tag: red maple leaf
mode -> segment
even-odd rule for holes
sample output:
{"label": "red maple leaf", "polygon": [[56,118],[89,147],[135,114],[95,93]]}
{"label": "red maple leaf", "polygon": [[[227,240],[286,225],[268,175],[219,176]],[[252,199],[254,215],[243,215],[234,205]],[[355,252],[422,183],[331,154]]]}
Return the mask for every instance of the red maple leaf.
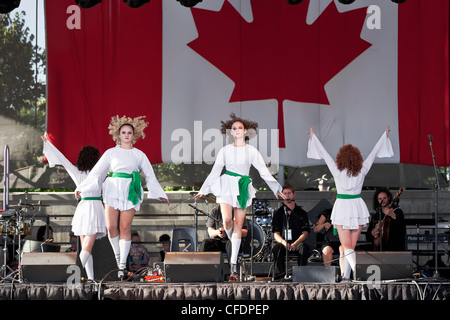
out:
{"label": "red maple leaf", "polygon": [[290,5],[285,1],[258,0],[252,1],[253,21],[249,23],[242,19],[239,13],[226,1],[219,12],[196,9],[192,10],[199,37],[188,44],[196,52],[210,62],[236,83],[229,102],[274,99],[278,100],[278,127],[280,131],[279,147],[285,147],[284,136],[283,110],[282,105],[283,100],[312,103],[329,104],[324,88],[325,84],[371,45],[360,38],[360,32],[367,12],[364,8],[343,13],[339,13],[334,3],[330,4],[313,24],[309,25],[305,21],[310,2],[306,1],[299,5]]}

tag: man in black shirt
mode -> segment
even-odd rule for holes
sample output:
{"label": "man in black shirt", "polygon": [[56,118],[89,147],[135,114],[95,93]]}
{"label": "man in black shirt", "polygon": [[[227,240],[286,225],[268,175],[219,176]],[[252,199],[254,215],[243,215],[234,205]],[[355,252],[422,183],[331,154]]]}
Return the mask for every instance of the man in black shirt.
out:
{"label": "man in black shirt", "polygon": [[286,273],[286,252],[290,255],[292,254],[297,255],[297,261],[298,265],[306,265],[310,250],[309,246],[305,242],[310,231],[310,226],[307,212],[295,203],[295,188],[290,185],[284,185],[282,192],[285,197],[282,206],[273,214],[272,226],[273,236],[276,243],[273,248],[273,254],[277,269],[277,278]]}
{"label": "man in black shirt", "polygon": [[[376,189],[373,199],[373,208],[375,211],[372,215],[366,233],[366,239],[373,244],[373,250],[380,251],[406,251],[406,246],[405,240],[406,234],[406,229],[403,210],[398,205],[398,199],[403,189],[400,189],[395,198],[392,194],[386,187]],[[380,235],[380,214],[384,233]]]}

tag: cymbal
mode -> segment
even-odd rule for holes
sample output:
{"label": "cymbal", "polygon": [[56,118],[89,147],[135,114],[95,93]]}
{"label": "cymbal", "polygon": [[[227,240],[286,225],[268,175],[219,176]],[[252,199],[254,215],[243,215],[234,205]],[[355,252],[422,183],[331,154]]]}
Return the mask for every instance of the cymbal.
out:
{"label": "cymbal", "polygon": [[31,208],[33,209],[35,207],[46,207],[51,205],[49,205],[40,203],[40,202],[31,204],[26,203],[22,203],[18,204],[8,205],[8,207],[19,209],[26,208]]}
{"label": "cymbal", "polygon": [[20,204],[8,205],[8,207],[19,209],[27,207],[32,207],[32,205],[30,204],[22,203]]}
{"label": "cymbal", "polygon": [[37,204],[31,204],[32,206],[45,207],[49,206],[51,205],[45,204],[44,204],[39,201]]}
{"label": "cymbal", "polygon": [[9,210],[1,211],[0,214],[0,220],[11,217],[15,215],[15,211],[10,209]]}
{"label": "cymbal", "polygon": [[[203,196],[199,198],[202,200],[206,200],[210,202],[215,203],[216,201],[216,197],[212,195],[203,195]],[[193,197],[194,196],[199,192],[192,192],[190,193]]]}

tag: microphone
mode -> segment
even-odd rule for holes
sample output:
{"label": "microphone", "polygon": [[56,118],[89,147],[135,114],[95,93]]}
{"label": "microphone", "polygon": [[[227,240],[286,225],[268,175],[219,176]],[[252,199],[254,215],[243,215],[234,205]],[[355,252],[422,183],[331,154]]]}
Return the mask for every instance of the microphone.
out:
{"label": "microphone", "polygon": [[429,141],[431,142],[433,140],[433,136],[430,134],[428,134]]}

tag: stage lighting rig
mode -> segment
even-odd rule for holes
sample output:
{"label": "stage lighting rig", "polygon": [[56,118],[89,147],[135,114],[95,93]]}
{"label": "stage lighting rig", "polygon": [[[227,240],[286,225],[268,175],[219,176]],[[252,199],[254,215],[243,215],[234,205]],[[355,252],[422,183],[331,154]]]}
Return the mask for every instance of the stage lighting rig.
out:
{"label": "stage lighting rig", "polygon": [[103,0],[75,0],[76,4],[77,4],[82,8],[91,8],[96,5],[100,3]]}
{"label": "stage lighting rig", "polygon": [[202,2],[202,0],[177,0],[182,6],[189,7],[193,7],[199,3],[200,2]]}
{"label": "stage lighting rig", "polygon": [[21,0],[7,0],[5,1],[1,1],[0,4],[0,13],[3,14],[8,13],[19,7],[20,5]]}
{"label": "stage lighting rig", "polygon": [[134,8],[138,8],[144,5],[145,4],[150,2],[150,0],[123,0],[129,7]]}

